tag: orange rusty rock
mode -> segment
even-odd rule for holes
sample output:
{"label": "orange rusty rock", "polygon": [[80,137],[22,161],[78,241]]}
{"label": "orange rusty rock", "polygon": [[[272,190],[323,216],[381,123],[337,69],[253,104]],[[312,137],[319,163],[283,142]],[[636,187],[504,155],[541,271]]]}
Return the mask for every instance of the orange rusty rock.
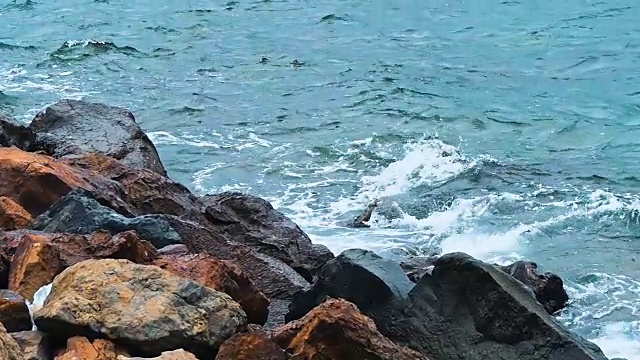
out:
{"label": "orange rusty rock", "polygon": [[253,284],[240,268],[232,262],[220,260],[207,254],[192,254],[190,255],[167,255],[158,257],[152,264],[184,278],[188,278],[208,287],[228,294],[241,305],[248,317],[249,322],[263,324],[267,321],[269,301]]}
{"label": "orange rusty rock", "polygon": [[92,343],[85,337],[73,337],[67,340],[67,348],[65,352],[55,357],[55,360],[116,360],[117,356],[116,348],[114,344],[106,340],[100,339],[96,340]]}
{"label": "orange rusty rock", "polygon": [[9,230],[14,230],[26,228],[30,224],[33,219],[31,215],[25,209],[10,198],[1,195],[0,200],[0,229]]}
{"label": "orange rusty rock", "polygon": [[222,344],[215,360],[287,360],[289,356],[279,347],[262,331],[251,331],[246,333],[240,333],[233,336],[227,340]]}
{"label": "orange rusty rock", "polygon": [[335,360],[350,359],[383,360],[428,360],[428,358],[408,348],[397,345],[380,333],[371,319],[362,314],[354,304],[341,299],[330,299],[314,309],[301,319],[282,326],[274,330],[273,340],[292,355],[291,360]]}
{"label": "orange rusty rock", "polygon": [[25,298],[31,300],[36,291],[42,286],[52,282],[55,276],[63,270],[63,265],[56,247],[54,247],[46,236],[28,234],[23,237],[20,244],[13,257],[11,264],[9,278],[9,289],[14,290]]}

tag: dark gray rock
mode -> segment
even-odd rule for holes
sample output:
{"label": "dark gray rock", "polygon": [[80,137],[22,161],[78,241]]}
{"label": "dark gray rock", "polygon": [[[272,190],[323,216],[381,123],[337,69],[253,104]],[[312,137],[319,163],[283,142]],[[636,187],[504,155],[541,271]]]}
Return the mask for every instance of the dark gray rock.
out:
{"label": "dark gray rock", "polygon": [[236,192],[226,192],[219,194],[207,196],[202,199],[205,205],[204,214],[210,222],[233,241],[247,245],[261,253],[268,255],[281,261],[290,266],[310,282],[323,265],[335,256],[323,245],[313,244],[307,235],[292,221],[281,213],[275,210],[269,202],[260,198]]}
{"label": "dark gray rock", "polygon": [[10,117],[0,113],[0,147],[8,147],[15,146],[26,151],[31,151],[33,145],[35,141],[35,134],[27,127],[21,124],[16,120]]}
{"label": "dark gray rock", "polygon": [[426,275],[409,291],[405,290],[412,284],[399,268],[369,252],[349,250],[326,264],[312,288],[297,295],[290,306],[290,311],[286,316],[287,321],[297,319],[328,297],[341,297],[356,304],[362,312],[373,319],[381,333],[396,342],[410,347],[426,355],[433,360],[466,360],[489,359],[514,360],[605,360],[606,358],[597,346],[570,332],[547,313],[531,294],[531,290],[495,266],[487,264],[461,253],[444,255],[436,261],[432,275]]}
{"label": "dark gray rock", "polygon": [[499,267],[503,271],[520,281],[532,289],[537,300],[542,304],[549,314],[553,314],[565,307],[569,297],[563,285],[563,280],[558,276],[549,272],[542,274],[538,272],[538,268],[536,263],[527,261],[519,261],[510,265]]}
{"label": "dark gray rock", "polygon": [[438,256],[412,256],[407,258],[400,262],[400,265],[410,279],[415,283],[419,282],[422,277],[426,274],[430,274],[438,258]]}
{"label": "dark gray rock", "polygon": [[129,218],[119,214],[109,208],[98,203],[88,191],[79,188],[73,190],[53,204],[47,211],[36,218],[30,226],[31,229],[50,233],[61,233],[90,234],[99,230],[105,230],[114,235],[126,231],[133,230],[137,232],[140,237],[150,242],[157,248],[175,244],[180,244],[182,240],[179,234],[174,230],[162,215],[147,215]]}
{"label": "dark gray rock", "polygon": [[351,226],[355,227],[356,228],[368,228],[371,226],[367,224],[369,222],[374,211],[378,205],[378,200],[375,200],[374,202],[368,205],[365,209],[359,216],[355,218],[351,224]]}
{"label": "dark gray rock", "polygon": [[10,334],[22,349],[24,354],[24,360],[48,360],[54,358],[48,336],[45,333],[37,331],[23,331],[21,332],[14,332]]}
{"label": "dark gray rock", "polygon": [[58,158],[66,155],[98,152],[116,159],[132,167],[151,170],[166,177],[166,171],[163,166],[154,145],[136,122],[135,118],[131,112],[123,108],[77,100],[64,99],[38,113],[29,126],[30,130],[36,134],[36,147],[50,155]]}

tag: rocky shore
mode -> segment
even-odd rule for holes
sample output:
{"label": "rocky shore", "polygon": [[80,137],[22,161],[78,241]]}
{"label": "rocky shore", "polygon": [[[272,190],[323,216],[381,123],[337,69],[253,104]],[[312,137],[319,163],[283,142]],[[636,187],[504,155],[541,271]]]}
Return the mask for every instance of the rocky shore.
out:
{"label": "rocky shore", "polygon": [[596,345],[567,330],[553,317],[569,301],[560,277],[539,271],[535,262],[520,262],[504,267],[488,264],[461,253],[411,259],[399,264],[365,250],[353,249],[334,256],[325,246],[314,244],[300,228],[261,198],[230,192],[199,197],[169,178],[154,146],[127,109],[73,100],[62,100],[39,113],[28,127],[0,114],[0,345],[0,360],[125,360],[130,359],[205,360],[465,360],[488,359],[517,360],[581,360],[606,358]]}

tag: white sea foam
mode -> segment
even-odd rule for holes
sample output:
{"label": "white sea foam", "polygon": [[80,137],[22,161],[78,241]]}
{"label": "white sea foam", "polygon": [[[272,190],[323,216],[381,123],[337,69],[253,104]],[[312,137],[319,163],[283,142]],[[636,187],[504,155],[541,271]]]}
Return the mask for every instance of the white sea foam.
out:
{"label": "white sea foam", "polygon": [[615,322],[606,325],[599,336],[590,340],[598,345],[603,351],[608,358],[624,358],[628,360],[640,360],[640,321],[633,322]]}
{"label": "white sea foam", "polygon": [[154,144],[159,145],[186,145],[198,147],[205,147],[220,148],[220,145],[211,141],[203,140],[197,137],[187,136],[181,136],[179,137],[165,131],[156,131],[154,132],[149,132],[148,136]]}
{"label": "white sea foam", "polygon": [[32,303],[27,299],[26,303],[31,319],[33,326],[32,330],[36,332],[37,328],[33,320],[33,317],[35,313],[44,306],[44,304],[52,289],[52,283],[49,284],[45,285],[38,289],[34,295],[34,299]]}

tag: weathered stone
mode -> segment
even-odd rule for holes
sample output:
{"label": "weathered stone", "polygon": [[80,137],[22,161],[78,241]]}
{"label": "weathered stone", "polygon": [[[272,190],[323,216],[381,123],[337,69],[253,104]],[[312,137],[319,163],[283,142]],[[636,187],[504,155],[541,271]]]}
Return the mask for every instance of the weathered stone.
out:
{"label": "weathered stone", "polygon": [[236,242],[246,244],[260,252],[280,260],[290,266],[308,280],[312,281],[319,270],[326,262],[333,258],[333,254],[323,245],[313,244],[307,235],[292,221],[281,213],[275,210],[269,202],[261,198],[234,192],[228,192],[204,197],[203,200],[206,206],[205,210],[206,218]]}
{"label": "weathered stone", "polygon": [[430,274],[439,256],[414,256],[406,259],[400,262],[400,265],[407,275],[412,282],[416,283],[426,274]]}
{"label": "weathered stone", "polygon": [[147,215],[131,218],[120,215],[110,208],[102,205],[94,199],[91,193],[83,189],[74,189],[51,206],[47,211],[36,218],[30,228],[49,233],[64,233],[89,234],[99,230],[105,230],[112,234],[116,234],[124,231],[135,230],[141,237],[150,242],[156,247],[162,247],[173,244],[180,243],[181,238],[161,215]]}
{"label": "weathered stone", "polygon": [[151,170],[166,177],[166,171],[163,166],[155,147],[148,137],[136,123],[134,115],[129,111],[123,108],[77,100],[64,99],[44,109],[36,115],[28,128],[36,134],[37,148],[43,150],[48,154],[58,158],[66,155],[96,152],[112,157],[132,167]]}
{"label": "weathered stone", "polygon": [[201,357],[215,352],[221,343],[246,325],[246,316],[239,305],[227,295],[174,275],[157,267],[134,264],[126,260],[107,260],[86,260],[67,269],[55,278],[52,289],[43,307],[34,314],[34,321],[38,328],[54,336],[62,338],[77,335],[104,337],[129,348],[135,355],[158,356],[161,352],[178,348],[183,348]]}
{"label": "weathered stone", "polygon": [[526,285],[533,290],[536,298],[544,307],[550,315],[564,308],[569,298],[567,293],[563,285],[563,280],[558,276],[548,272],[541,274],[538,271],[537,264],[533,262],[523,261],[519,261],[507,266],[500,267],[500,269]]}
{"label": "weathered stone", "polygon": [[0,147],[8,147],[15,146],[26,151],[30,151],[35,140],[35,136],[29,128],[21,124],[15,119],[1,113],[0,114]]}
{"label": "weathered stone", "polygon": [[29,213],[12,199],[2,196],[0,199],[0,229],[9,230],[7,231],[26,228],[33,219]]}
{"label": "weathered stone", "polygon": [[10,290],[0,290],[0,321],[5,327],[8,332],[15,332],[31,330],[32,326],[31,320],[28,309],[25,302],[25,299],[17,293]]}
{"label": "weathered stone", "polygon": [[20,332],[14,332],[10,334],[19,345],[23,352],[25,360],[50,360],[52,357],[52,353],[47,335],[38,331],[22,331]]}
{"label": "weathered stone", "polygon": [[366,359],[371,360],[427,360],[427,357],[410,349],[396,344],[381,334],[372,320],[361,313],[355,305],[344,300],[332,300],[325,302],[299,320],[283,326],[275,330],[273,338],[281,347],[286,349],[292,356],[292,360]]}
{"label": "weathered stone", "polygon": [[156,250],[150,243],[139,238],[135,232],[130,231],[121,233],[113,236],[106,232],[100,231],[90,235],[62,234],[36,233],[26,233],[20,238],[20,243],[11,263],[9,288],[15,290],[27,299],[31,300],[35,292],[41,287],[52,282],[55,277],[66,268],[82,261],[95,258],[106,258],[125,259],[139,263],[147,263],[156,257]]}
{"label": "weathered stone", "polygon": [[1,243],[2,239],[2,233],[0,230],[0,285],[0,289],[4,289],[8,288],[9,277],[10,261],[10,256],[8,256],[4,247],[6,245]]}
{"label": "weathered stone", "polygon": [[63,353],[55,357],[55,360],[116,360],[117,353],[116,352],[116,348],[114,344],[106,340],[98,339],[92,342],[85,337],[76,336],[68,339],[67,342],[67,348]]}
{"label": "weathered stone", "polygon": [[267,321],[269,301],[260,291],[256,289],[251,281],[238,266],[228,261],[223,261],[206,254],[191,254],[193,255],[169,256],[162,256],[156,259],[153,264],[176,275],[192,280],[215,290],[223,292],[229,295],[240,304],[247,315],[249,323],[263,324]]}
{"label": "weathered stone", "polygon": [[288,360],[289,358],[285,352],[276,344],[262,331],[259,330],[236,334],[224,342],[220,348],[215,360]]}
{"label": "weathered stone", "polygon": [[9,335],[3,325],[0,322],[0,359],[7,360],[25,360],[21,349],[14,339]]}
{"label": "weathered stone", "polygon": [[265,331],[271,331],[276,328],[284,324],[285,324],[285,315],[289,312],[290,300],[276,299],[271,299],[268,310],[269,310],[269,315],[267,321],[264,325]]}
{"label": "weathered stone", "polygon": [[186,255],[190,252],[187,246],[183,244],[175,244],[173,245],[169,245],[158,249],[158,255],[175,255],[177,256]]}
{"label": "weathered stone", "polygon": [[159,356],[154,358],[128,357],[123,355],[119,355],[116,360],[198,360],[194,355],[182,349],[178,350],[168,351],[164,352]]}
{"label": "weathered stone", "polygon": [[290,321],[299,317],[326,297],[340,297],[353,302],[368,316],[374,320],[380,332],[393,341],[418,351],[434,360],[474,360],[478,358],[512,360],[602,360],[606,359],[597,346],[570,332],[547,313],[531,294],[530,289],[496,267],[460,253],[444,255],[437,260],[432,275],[425,275],[407,295],[404,289],[408,280],[385,271],[380,273],[380,267],[363,260],[374,255],[356,257],[350,249],[327,264],[321,271],[319,279],[310,291],[301,294],[294,299],[287,317]]}

